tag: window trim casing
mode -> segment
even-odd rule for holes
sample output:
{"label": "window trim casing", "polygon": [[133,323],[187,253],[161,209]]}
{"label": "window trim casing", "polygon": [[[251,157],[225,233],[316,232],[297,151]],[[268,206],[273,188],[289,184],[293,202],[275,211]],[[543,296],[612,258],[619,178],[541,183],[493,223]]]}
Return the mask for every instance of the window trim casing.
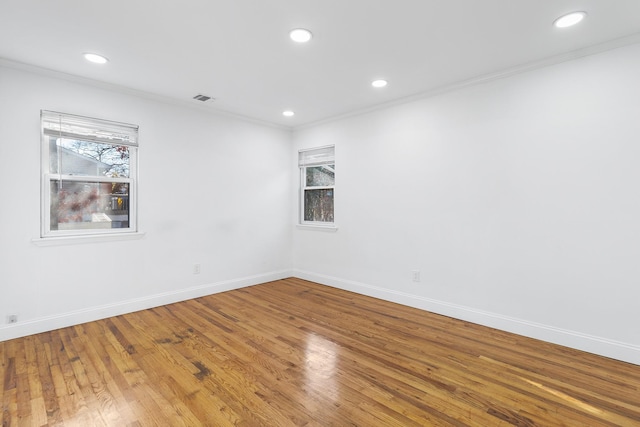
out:
{"label": "window trim casing", "polygon": [[[334,184],[331,186],[316,186],[310,187],[306,186],[306,171],[308,167],[315,167],[323,165],[333,164],[335,168],[335,144],[322,146],[298,150],[298,165],[300,173],[299,178],[299,185],[298,222],[297,224],[298,228],[328,229],[337,230],[336,222],[335,201],[335,191],[336,183],[334,175]],[[304,218],[305,204],[305,190],[320,190],[323,189],[333,189],[333,221],[306,221]],[[301,164],[300,159],[302,153],[317,151],[327,150],[332,149],[333,153],[331,161],[318,162],[314,162],[306,164]]]}
{"label": "window trim casing", "polygon": [[[138,126],[126,123],[46,110],[41,110],[41,130],[40,153],[41,162],[40,169],[41,177],[40,202],[41,206],[40,231],[40,240],[67,240],[75,238],[106,237],[113,237],[140,234],[138,224]],[[80,123],[85,123],[88,127],[99,128],[101,124],[106,128],[123,130],[122,134],[132,138],[132,141],[116,140],[112,141],[60,132],[60,137],[71,138],[76,137],[80,140],[121,145],[129,147],[129,178],[124,178],[93,175],[70,175],[50,172],[50,162],[49,139],[53,132],[45,130],[45,117],[49,117],[58,115],[61,120],[65,118]],[[125,228],[63,230],[51,230],[51,192],[50,188],[51,182],[56,181],[63,181],[120,183],[127,183],[129,187],[129,226]]]}

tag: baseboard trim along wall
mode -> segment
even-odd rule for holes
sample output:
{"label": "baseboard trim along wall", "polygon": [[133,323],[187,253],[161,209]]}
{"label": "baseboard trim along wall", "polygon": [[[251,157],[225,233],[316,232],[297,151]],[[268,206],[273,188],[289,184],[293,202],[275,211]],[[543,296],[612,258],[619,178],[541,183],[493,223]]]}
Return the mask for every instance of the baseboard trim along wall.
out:
{"label": "baseboard trim along wall", "polygon": [[13,324],[0,326],[0,342],[12,339],[49,331],[133,312],[209,295],[291,277],[292,273],[290,270],[283,270],[213,283],[148,296],[110,304],[102,305],[46,317],[39,318]]}
{"label": "baseboard trim along wall", "polygon": [[640,365],[640,346],[589,335],[577,332],[515,318],[415,295],[321,274],[296,269],[292,272],[294,277],[385,300],[485,326],[552,343],[576,349],[630,363]]}

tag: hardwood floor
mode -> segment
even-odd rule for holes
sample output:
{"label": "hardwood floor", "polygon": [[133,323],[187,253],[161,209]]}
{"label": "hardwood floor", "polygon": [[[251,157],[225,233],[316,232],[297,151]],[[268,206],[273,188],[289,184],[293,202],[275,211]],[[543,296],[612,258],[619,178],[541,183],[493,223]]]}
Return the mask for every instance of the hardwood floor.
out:
{"label": "hardwood floor", "polygon": [[526,338],[297,279],[287,279],[0,343],[0,382],[3,426],[403,426],[640,426],[640,367]]}

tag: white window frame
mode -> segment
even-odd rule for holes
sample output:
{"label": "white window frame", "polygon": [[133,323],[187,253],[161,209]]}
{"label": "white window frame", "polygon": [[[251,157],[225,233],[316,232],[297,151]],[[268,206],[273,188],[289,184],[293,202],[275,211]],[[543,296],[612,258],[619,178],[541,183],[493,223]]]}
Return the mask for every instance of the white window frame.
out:
{"label": "white window frame", "polygon": [[[335,145],[326,145],[328,146],[317,147],[309,149],[303,149],[298,151],[298,164],[300,171],[299,211],[299,225],[306,226],[330,228],[335,228],[335,175],[334,178],[334,184],[329,186],[307,186],[306,181],[307,168],[328,165],[335,165]],[[330,188],[333,192],[333,221],[308,221],[304,219],[305,207],[305,190],[325,190]]]}
{"label": "white window frame", "polygon": [[[138,232],[137,210],[138,132],[138,126],[130,124],[51,111],[41,110],[41,238],[61,237],[112,236],[134,234]],[[55,181],[87,182],[94,183],[128,183],[129,210],[128,227],[124,228],[51,230],[51,183]],[[125,146],[129,149],[129,178],[92,175],[71,175],[51,172],[51,168],[49,143],[50,139],[55,137]]]}

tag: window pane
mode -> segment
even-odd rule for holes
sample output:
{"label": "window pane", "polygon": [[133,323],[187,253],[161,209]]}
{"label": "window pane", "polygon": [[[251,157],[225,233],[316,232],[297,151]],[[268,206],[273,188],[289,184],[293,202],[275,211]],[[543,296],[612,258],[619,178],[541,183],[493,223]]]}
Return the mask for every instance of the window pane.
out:
{"label": "window pane", "polygon": [[307,221],[330,222],[334,221],[334,189],[318,189],[316,190],[304,190],[304,220]]}
{"label": "window pane", "polygon": [[73,140],[61,138],[52,138],[49,143],[50,161],[50,169],[52,173],[71,175],[90,176],[129,177],[129,164],[130,154],[128,146],[104,144],[96,142]]}
{"label": "window pane", "polygon": [[50,230],[77,230],[123,228],[129,228],[129,183],[102,183],[87,181],[63,181],[53,180],[50,184],[51,199],[50,214]]}
{"label": "window pane", "polygon": [[313,167],[306,167],[306,187],[323,186],[333,186],[335,182],[335,167],[335,164],[325,165]]}

